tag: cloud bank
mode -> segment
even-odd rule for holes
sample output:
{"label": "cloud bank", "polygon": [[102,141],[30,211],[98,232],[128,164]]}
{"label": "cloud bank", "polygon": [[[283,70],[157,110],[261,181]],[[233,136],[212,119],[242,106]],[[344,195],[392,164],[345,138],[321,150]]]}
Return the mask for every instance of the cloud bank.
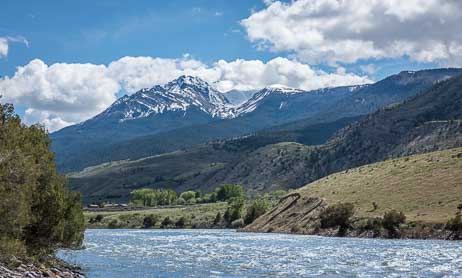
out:
{"label": "cloud bank", "polygon": [[303,61],[312,64],[320,64],[327,63],[334,66],[339,63],[350,64],[360,60],[409,57],[413,60],[420,62],[434,62],[443,65],[462,65],[462,33],[459,28],[462,24],[462,1],[458,0],[346,0],[300,0],[287,3],[276,1],[264,1],[268,6],[240,22],[247,31],[248,38],[261,49],[269,49],[273,51],[288,51]]}
{"label": "cloud bank", "polygon": [[329,73],[314,69],[305,64],[284,58],[276,58],[267,62],[256,60],[240,60],[230,61],[220,60],[209,66],[186,55],[181,58],[171,59],[147,57],[124,57],[107,65],[58,63],[49,65],[38,59],[34,59],[24,66],[18,67],[14,75],[0,79],[0,93],[2,100],[26,107],[24,121],[28,124],[39,122],[45,125],[49,131],[54,131],[69,125],[83,121],[101,112],[116,100],[117,94],[122,91],[131,94],[142,88],[152,87],[157,84],[164,84],[184,74],[198,76],[213,84],[221,91],[258,89],[273,84],[280,84],[308,90],[324,87],[367,83],[371,81],[366,77],[348,73],[341,68],[334,73]]}

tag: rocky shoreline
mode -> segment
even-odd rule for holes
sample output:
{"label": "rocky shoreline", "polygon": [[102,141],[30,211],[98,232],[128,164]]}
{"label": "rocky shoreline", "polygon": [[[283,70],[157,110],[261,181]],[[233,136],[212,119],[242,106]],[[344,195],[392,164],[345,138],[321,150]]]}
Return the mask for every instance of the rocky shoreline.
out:
{"label": "rocky shoreline", "polygon": [[67,264],[65,262],[55,258],[52,258],[49,262],[45,264],[41,264],[27,260],[22,260],[17,258],[13,258],[5,262],[0,262],[0,277],[5,278],[18,278],[22,277],[31,278],[52,277],[53,278],[84,278],[85,276],[84,272],[79,267]]}

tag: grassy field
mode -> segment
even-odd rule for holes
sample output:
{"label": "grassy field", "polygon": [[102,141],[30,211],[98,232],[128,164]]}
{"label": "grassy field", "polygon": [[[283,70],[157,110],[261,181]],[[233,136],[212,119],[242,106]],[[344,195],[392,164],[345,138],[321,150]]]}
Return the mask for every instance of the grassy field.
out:
{"label": "grassy field", "polygon": [[[87,228],[108,228],[111,222],[116,225],[112,228],[142,228],[144,216],[153,215],[157,216],[158,220],[154,227],[155,228],[159,228],[163,219],[168,216],[174,222],[178,221],[181,217],[185,217],[186,221],[185,228],[200,227],[211,227],[215,218],[217,213],[220,212],[222,216],[226,210],[227,206],[227,202],[221,202],[217,203],[201,204],[172,208],[151,208],[143,210],[131,211],[101,212],[85,212],[85,219],[87,224]],[[101,215],[103,217],[101,221],[94,223],[90,223],[90,219],[95,219],[97,215]]]}
{"label": "grassy field", "polygon": [[[458,204],[462,204],[462,148],[453,149],[412,156],[368,165],[330,175],[298,190],[303,196],[318,197],[323,198],[330,204],[341,202],[352,202],[355,206],[355,215],[361,217],[369,217],[382,216],[384,212],[393,209],[405,212],[408,221],[418,221],[432,223],[444,223],[456,213]],[[378,205],[377,209],[373,209],[373,201]]]}

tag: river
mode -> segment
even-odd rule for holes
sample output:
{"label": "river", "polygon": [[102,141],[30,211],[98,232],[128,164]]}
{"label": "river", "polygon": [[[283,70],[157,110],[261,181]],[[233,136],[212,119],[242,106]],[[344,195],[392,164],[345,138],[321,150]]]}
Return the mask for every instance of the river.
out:
{"label": "river", "polygon": [[430,240],[396,240],[341,238],[277,234],[239,233],[232,230],[87,230],[85,237],[85,249],[74,251],[59,251],[58,256],[68,262],[82,266],[88,277],[248,277],[311,277],[315,276],[328,277],[462,277],[462,242]]}

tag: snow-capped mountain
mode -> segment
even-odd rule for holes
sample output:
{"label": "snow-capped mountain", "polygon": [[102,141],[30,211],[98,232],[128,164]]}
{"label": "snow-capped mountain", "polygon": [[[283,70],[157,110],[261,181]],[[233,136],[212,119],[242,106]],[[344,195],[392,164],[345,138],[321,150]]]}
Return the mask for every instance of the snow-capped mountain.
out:
{"label": "snow-capped mountain", "polygon": [[299,89],[291,88],[283,85],[275,84],[274,85],[268,86],[254,94],[253,97],[235,109],[235,114],[240,115],[252,112],[255,110],[262,101],[262,100],[271,95],[276,95],[287,96],[300,93],[308,93]]}
{"label": "snow-capped mountain", "polygon": [[186,113],[189,108],[196,108],[214,118],[230,118],[235,117],[234,110],[229,102],[224,95],[206,82],[198,77],[186,76],[180,76],[180,77],[164,85],[157,85],[149,89],[143,89],[130,96],[125,96],[119,99],[100,115],[100,117],[118,115],[121,121],[132,120],[146,117],[171,111],[182,111]]}
{"label": "snow-capped mountain", "polygon": [[259,90],[232,90],[224,93],[225,97],[229,100],[230,103],[236,106],[239,106],[243,104],[253,97],[253,95]]}
{"label": "snow-capped mountain", "polygon": [[149,89],[144,89],[130,96],[124,96],[99,115],[80,124],[67,127],[50,135],[53,141],[52,148],[56,155],[59,168],[64,171],[79,170],[83,167],[113,160],[142,157],[167,152],[217,139],[231,138],[301,120],[309,122],[318,121],[332,122],[344,118],[356,117],[367,114],[387,105],[402,101],[433,86],[435,82],[460,74],[462,70],[454,69],[439,69],[412,73],[406,72],[391,76],[374,84],[320,89],[312,91],[303,91],[279,85],[269,86],[257,92],[245,103],[237,105],[226,98],[226,94],[220,92],[207,82],[195,77],[183,76],[164,85],[155,86]]}

